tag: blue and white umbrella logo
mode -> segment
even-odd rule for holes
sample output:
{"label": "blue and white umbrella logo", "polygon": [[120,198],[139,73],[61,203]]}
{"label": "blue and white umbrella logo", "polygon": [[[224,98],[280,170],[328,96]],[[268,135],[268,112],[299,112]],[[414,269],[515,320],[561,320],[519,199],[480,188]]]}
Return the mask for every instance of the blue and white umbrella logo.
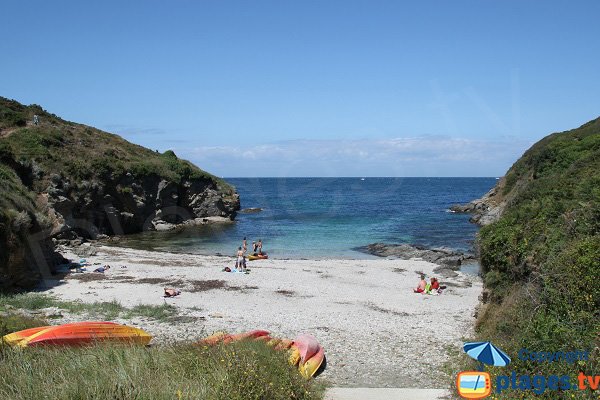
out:
{"label": "blue and white umbrella logo", "polygon": [[469,342],[464,344],[463,349],[469,356],[483,364],[494,366],[507,366],[511,361],[510,357],[501,350],[493,345],[489,342]]}

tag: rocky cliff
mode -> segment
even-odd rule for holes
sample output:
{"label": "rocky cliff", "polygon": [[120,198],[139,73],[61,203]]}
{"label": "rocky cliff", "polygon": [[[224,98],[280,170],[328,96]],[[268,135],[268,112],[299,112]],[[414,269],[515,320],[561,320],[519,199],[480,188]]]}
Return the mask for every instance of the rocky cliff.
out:
{"label": "rocky cliff", "polygon": [[450,206],[450,211],[458,213],[468,213],[472,214],[470,222],[475,223],[481,226],[485,226],[497,221],[500,217],[507,203],[507,199],[501,194],[505,183],[505,179],[501,178],[495,186],[483,196],[466,204],[458,204]]}
{"label": "rocky cliff", "polygon": [[[16,275],[32,276],[26,267],[37,263],[32,257],[53,262],[51,239],[97,238],[103,235],[126,234],[152,230],[168,230],[180,224],[199,224],[213,219],[233,220],[239,207],[239,197],[232,186],[220,179],[179,158],[171,150],[162,154],[130,143],[118,136],[87,126],[66,121],[45,111],[37,105],[28,106],[0,97],[0,203],[0,287],[12,286],[17,282]],[[41,243],[37,257],[31,248],[32,236],[36,243]]]}

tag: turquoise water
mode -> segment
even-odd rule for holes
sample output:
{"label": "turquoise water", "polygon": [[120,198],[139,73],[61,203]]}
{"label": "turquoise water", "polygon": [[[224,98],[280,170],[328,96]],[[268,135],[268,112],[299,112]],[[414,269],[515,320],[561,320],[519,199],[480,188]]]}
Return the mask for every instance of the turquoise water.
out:
{"label": "turquoise water", "polygon": [[477,230],[476,226],[468,222],[469,215],[449,213],[447,208],[454,203],[465,203],[486,193],[496,182],[495,178],[270,178],[231,178],[226,180],[236,186],[241,198],[241,208],[263,208],[262,212],[249,214],[239,213],[233,224],[205,226],[174,233],[146,233],[127,237],[120,245],[154,250],[206,254],[233,254],[246,235],[250,247],[253,240],[263,239],[263,250],[275,258],[371,258],[353,248],[376,242],[419,244],[429,246],[445,246],[465,250],[470,248]]}

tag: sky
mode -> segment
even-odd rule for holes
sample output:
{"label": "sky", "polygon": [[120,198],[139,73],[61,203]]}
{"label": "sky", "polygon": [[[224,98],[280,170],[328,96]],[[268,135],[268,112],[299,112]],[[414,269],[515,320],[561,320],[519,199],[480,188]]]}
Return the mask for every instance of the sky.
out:
{"label": "sky", "polygon": [[549,133],[571,129],[600,116],[600,1],[469,0],[443,1],[324,0],[280,1],[64,1],[6,0],[0,6],[0,95],[28,104],[37,104],[65,119],[91,125],[161,152],[169,149],[215,175],[229,177],[304,176],[500,176],[534,143]]}

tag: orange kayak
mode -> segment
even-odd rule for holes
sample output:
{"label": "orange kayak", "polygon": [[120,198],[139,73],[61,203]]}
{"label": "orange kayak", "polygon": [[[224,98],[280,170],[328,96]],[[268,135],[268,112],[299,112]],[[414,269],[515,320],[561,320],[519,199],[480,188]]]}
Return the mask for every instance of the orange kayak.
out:
{"label": "orange kayak", "polygon": [[[22,340],[32,335],[49,328],[52,328],[52,326],[41,326],[27,329],[8,334],[1,338],[3,342],[9,345],[16,345]],[[76,322],[78,323],[73,323],[61,325],[62,326],[82,325],[87,324],[110,324],[114,325],[116,323],[110,322]]]}
{"label": "orange kayak", "polygon": [[267,345],[274,348],[277,346],[281,343],[281,339],[277,338],[269,338],[271,339],[267,341]]}
{"label": "orange kayak", "polygon": [[303,363],[317,353],[320,347],[318,341],[314,336],[307,334],[300,334],[294,341],[292,347],[297,349],[300,357],[299,362]]}
{"label": "orange kayak", "polygon": [[268,259],[268,255],[264,253],[262,254],[252,254],[248,256],[248,260],[251,261],[253,260]]}
{"label": "orange kayak", "polygon": [[215,345],[231,337],[232,336],[224,332],[218,332],[205,338],[198,341],[198,344],[203,345]]}
{"label": "orange kayak", "polygon": [[319,369],[323,363],[325,357],[324,348],[320,346],[317,352],[305,362],[300,364],[298,368],[301,375],[307,379],[312,378]]}
{"label": "orange kayak", "polygon": [[228,343],[233,341],[237,341],[249,339],[255,339],[264,336],[268,336],[270,332],[269,331],[261,330],[252,330],[254,331],[250,331],[243,333],[232,335],[227,338],[224,339],[224,343]]}
{"label": "orange kayak", "polygon": [[289,349],[292,345],[293,343],[294,342],[288,339],[282,339],[280,342],[275,345],[274,349],[279,351],[280,350],[284,350]]}
{"label": "orange kayak", "polygon": [[264,330],[254,330],[246,332],[232,335],[224,332],[217,332],[212,335],[198,341],[197,343],[201,345],[215,345],[222,342],[222,343],[227,344],[236,341],[253,339],[256,340],[263,340],[266,342],[272,339],[269,335],[269,332]]}
{"label": "orange kayak", "polygon": [[98,322],[84,322],[48,327],[21,340],[16,344],[21,347],[51,345],[76,346],[96,343],[97,342],[115,342],[147,345],[153,337],[141,329],[114,323]]}
{"label": "orange kayak", "polygon": [[11,333],[6,335],[2,337],[2,342],[3,342],[9,345],[16,345],[22,340],[32,335],[50,327],[48,326],[44,326],[40,327],[37,327],[23,330]]}

